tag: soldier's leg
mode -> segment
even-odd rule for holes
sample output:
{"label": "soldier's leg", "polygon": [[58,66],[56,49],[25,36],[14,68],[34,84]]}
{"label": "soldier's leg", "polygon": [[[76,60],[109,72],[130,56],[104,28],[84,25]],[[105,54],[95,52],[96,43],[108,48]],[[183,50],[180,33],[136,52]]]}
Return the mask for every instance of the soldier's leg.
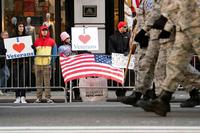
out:
{"label": "soldier's leg", "polygon": [[[200,83],[198,76],[197,77],[196,75],[197,79],[192,75],[190,75],[190,73],[194,74],[198,75],[196,74],[200,75],[200,72],[190,65],[189,64],[188,69],[189,74],[185,74],[189,76],[186,78],[186,82],[188,79],[190,83],[191,81],[191,84],[188,84],[186,88],[188,88],[189,94],[190,94],[190,98],[180,104],[181,107],[195,107],[195,106],[200,104],[200,97],[198,93],[198,89],[194,88],[194,84],[195,86],[196,85],[195,87],[198,87],[198,83]],[[192,45],[194,49],[195,52],[198,56],[199,58],[200,52],[199,53],[200,47],[200,40],[199,36],[200,32],[200,28],[193,28],[195,29],[190,29],[194,31],[190,31],[189,29],[188,33],[189,31],[188,35],[191,40],[193,40]],[[196,83],[193,84],[193,82],[194,82]]]}
{"label": "soldier's leg", "polygon": [[165,79],[162,85],[161,86],[162,91],[160,95],[157,99],[153,100],[152,101],[142,105],[141,107],[145,110],[151,111],[156,113],[157,114],[162,116],[166,116],[167,112],[170,107],[169,103],[171,99],[171,97],[173,93],[176,89],[179,83],[179,81],[182,82],[184,81],[185,76],[183,72],[186,71],[187,65],[189,64],[193,51],[192,52],[191,42],[187,36],[183,33],[179,32],[177,32],[175,44],[174,43],[173,49],[168,59],[166,69],[167,74]]}
{"label": "soldier's leg", "polygon": [[[141,64],[142,60],[143,59],[145,55],[146,49],[142,49],[138,47],[137,47],[135,55],[135,68],[134,66],[135,74],[135,86],[138,86],[140,83],[140,75],[139,68]],[[117,99],[121,102],[125,104],[131,105],[135,106],[137,101],[141,98],[142,94],[136,87],[135,89],[131,95],[130,96],[120,97]]]}
{"label": "soldier's leg", "polygon": [[144,49],[139,55],[141,56],[137,57],[136,58],[136,62],[137,62],[135,66],[136,66],[136,81],[135,86],[136,92],[134,92],[129,96],[125,97],[120,101],[126,104],[128,104],[135,105],[136,103],[140,98],[143,93],[146,100],[147,99],[155,97],[154,92],[150,91],[151,86],[153,81],[154,75],[155,63],[156,65],[159,49],[159,43],[158,36],[160,32],[161,31],[155,30],[154,29],[151,33],[152,39],[149,43],[149,45],[146,51],[146,53]]}

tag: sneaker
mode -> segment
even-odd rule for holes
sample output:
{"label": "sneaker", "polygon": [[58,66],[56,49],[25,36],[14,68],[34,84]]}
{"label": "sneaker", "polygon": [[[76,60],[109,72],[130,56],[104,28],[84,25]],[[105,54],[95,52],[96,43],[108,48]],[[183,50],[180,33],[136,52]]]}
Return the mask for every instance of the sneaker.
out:
{"label": "sneaker", "polygon": [[21,98],[19,97],[18,96],[14,102],[15,103],[20,103],[21,102]]}
{"label": "sneaker", "polygon": [[49,99],[46,99],[47,103],[54,103],[53,100]]}
{"label": "sneaker", "polygon": [[25,97],[23,95],[21,98],[21,103],[27,103]]}
{"label": "sneaker", "polygon": [[41,103],[42,102],[41,99],[36,99],[34,103]]}
{"label": "sneaker", "polygon": [[1,89],[0,91],[0,96],[4,96],[5,95],[2,91]]}

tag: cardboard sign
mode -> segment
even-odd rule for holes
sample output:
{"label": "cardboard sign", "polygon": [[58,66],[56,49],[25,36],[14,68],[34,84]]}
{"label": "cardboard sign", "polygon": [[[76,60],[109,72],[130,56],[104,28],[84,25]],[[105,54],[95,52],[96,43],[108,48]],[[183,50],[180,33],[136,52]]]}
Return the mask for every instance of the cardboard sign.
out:
{"label": "cardboard sign", "polygon": [[[116,53],[112,53],[112,66],[119,68],[126,68],[128,61],[128,56],[124,56],[123,54]],[[130,63],[128,69],[134,69],[135,56],[133,55],[131,55],[131,58]]]}
{"label": "cardboard sign", "polygon": [[94,50],[99,50],[98,39],[98,31],[97,27],[73,27],[72,30],[72,50],[74,51],[89,50],[87,51]]}
{"label": "cardboard sign", "polygon": [[21,37],[16,37],[12,38],[4,39],[4,43],[6,50],[7,48],[6,59],[11,59],[20,58],[34,56],[34,52],[32,48],[31,49],[32,41],[32,37],[30,36],[25,36]]}

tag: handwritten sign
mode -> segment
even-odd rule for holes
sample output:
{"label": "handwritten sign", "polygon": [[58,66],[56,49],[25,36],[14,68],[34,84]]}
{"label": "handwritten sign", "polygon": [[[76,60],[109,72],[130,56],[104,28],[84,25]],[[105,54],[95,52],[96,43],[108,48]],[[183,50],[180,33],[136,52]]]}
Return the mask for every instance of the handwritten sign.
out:
{"label": "handwritten sign", "polygon": [[20,58],[34,56],[34,52],[32,48],[31,47],[32,43],[32,39],[31,36],[25,36],[21,37],[16,37],[12,38],[4,39],[4,43],[6,50],[7,48],[6,59],[11,59]]}
{"label": "handwritten sign", "polygon": [[72,50],[76,51],[81,50],[99,50],[98,39],[98,31],[97,27],[72,27]]}
{"label": "handwritten sign", "polygon": [[[119,68],[126,68],[128,61],[128,56],[124,56],[123,54],[116,53],[112,53],[112,66]],[[128,69],[134,69],[135,56],[133,55],[131,55],[131,58],[130,63]]]}

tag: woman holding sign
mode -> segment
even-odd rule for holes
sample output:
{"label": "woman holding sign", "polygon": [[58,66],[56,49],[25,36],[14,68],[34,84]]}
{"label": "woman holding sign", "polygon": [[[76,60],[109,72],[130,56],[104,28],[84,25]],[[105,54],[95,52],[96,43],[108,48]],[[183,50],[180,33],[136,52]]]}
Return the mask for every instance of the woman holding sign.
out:
{"label": "woman holding sign", "polygon": [[[16,100],[15,99],[14,103],[27,103],[25,98],[26,96],[26,90],[21,87],[25,87],[28,80],[28,58],[26,57],[21,57],[23,58],[12,59],[11,61],[13,68],[11,72],[13,77],[13,87],[18,87],[15,92]],[[18,46],[20,43],[18,37],[26,36],[25,30],[25,26],[23,22],[18,22],[20,23],[17,23],[15,31],[15,35],[12,37],[16,37]],[[23,44],[24,46],[24,43]]]}

